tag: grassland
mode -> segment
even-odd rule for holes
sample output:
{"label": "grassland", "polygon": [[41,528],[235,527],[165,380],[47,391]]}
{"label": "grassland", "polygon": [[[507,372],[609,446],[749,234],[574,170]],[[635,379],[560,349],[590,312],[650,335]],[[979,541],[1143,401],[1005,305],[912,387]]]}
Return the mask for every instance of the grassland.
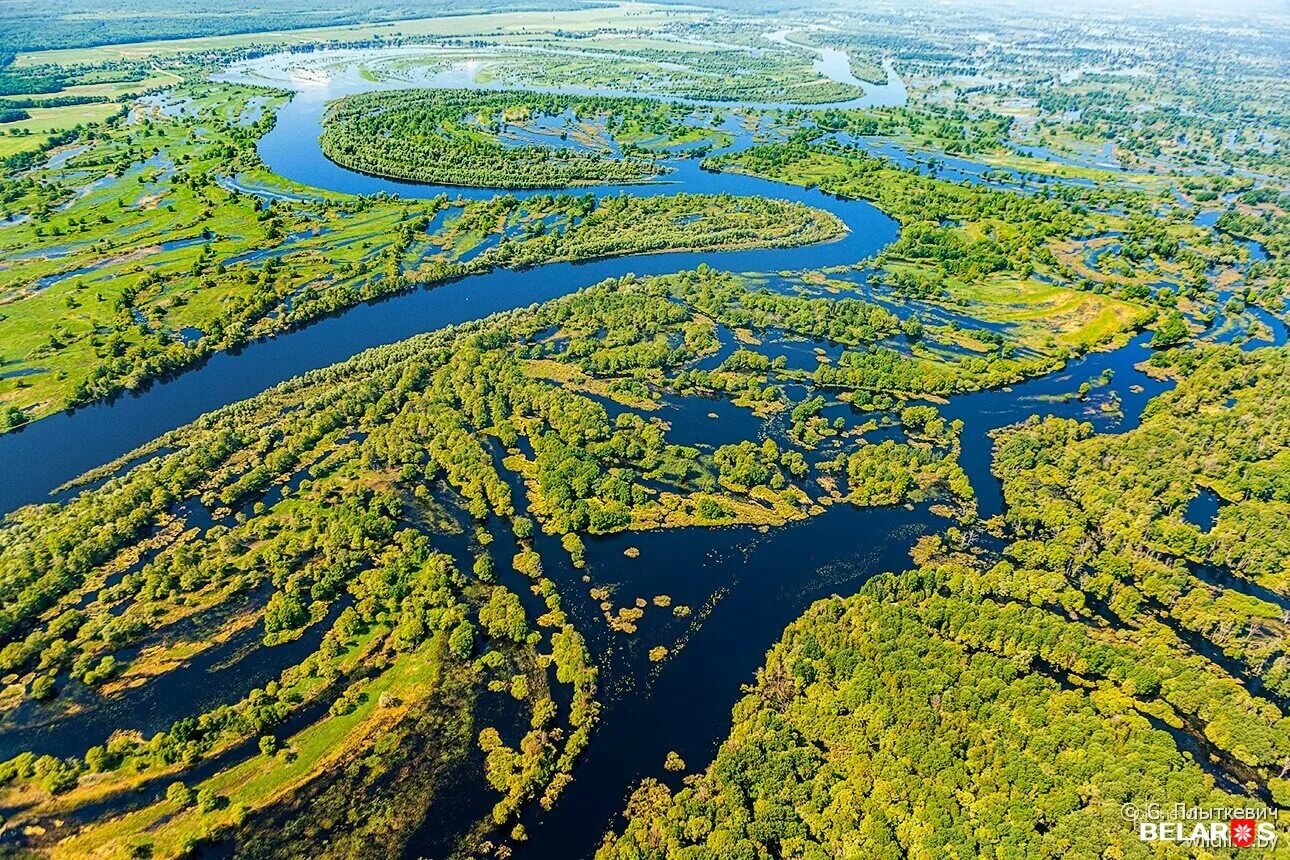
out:
{"label": "grassland", "polygon": [[588,33],[621,24],[626,20],[644,27],[693,19],[693,14],[647,4],[630,3],[582,10],[515,12],[462,16],[447,16],[378,23],[156,41],[85,48],[20,53],[13,64],[17,68],[42,65],[74,66],[122,60],[138,60],[195,53],[215,52],[268,44],[276,46],[315,45],[336,41],[364,41],[379,39],[387,41],[428,36],[458,38],[483,35],[498,36],[560,30],[575,33]]}
{"label": "grassland", "polygon": [[[16,183],[5,212],[28,216],[0,231],[0,248],[8,258],[0,268],[0,396],[9,426],[142,383],[216,351],[288,328],[357,301],[500,266],[523,266],[644,251],[790,245],[832,238],[843,228],[830,215],[770,200],[733,207],[698,195],[610,202],[604,206],[574,197],[542,197],[522,205],[510,197],[452,207],[445,199],[413,203],[361,200],[292,186],[269,175],[258,162],[253,144],[268,127],[282,95],[243,86],[203,86],[170,90],[162,100],[138,105],[106,134],[67,146],[62,163],[37,171],[35,183]],[[262,206],[258,197],[235,190],[245,184],[298,198]],[[425,230],[442,213],[433,235]]]}
{"label": "grassland", "polygon": [[[282,803],[328,773],[340,770],[364,755],[374,755],[382,737],[395,733],[414,711],[451,706],[457,723],[469,726],[469,699],[460,699],[470,674],[469,667],[451,666],[457,677],[448,680],[449,691],[444,690],[445,640],[427,642],[419,651],[398,656],[384,671],[363,686],[360,702],[350,711],[326,717],[280,740],[281,752],[258,752],[193,787],[196,792],[209,792],[221,799],[216,808],[203,808],[191,801],[164,800],[89,829],[52,847],[50,857],[125,856],[137,845],[148,844],[156,856],[179,856],[199,842],[235,832],[263,810]],[[462,754],[460,747],[452,748],[453,737],[446,732],[440,736],[440,754],[446,759]],[[457,745],[469,739],[457,736]]]}
{"label": "grassland", "polygon": [[84,71],[61,78],[62,82],[44,93],[0,96],[0,111],[7,107],[22,109],[28,116],[17,121],[0,124],[0,163],[18,163],[13,157],[37,153],[47,147],[52,139],[72,133],[76,130],[97,126],[112,116],[124,111],[129,103],[140,94],[159,87],[178,83],[179,76],[171,72],[137,69],[127,66],[117,71]]}
{"label": "grassland", "polygon": [[[1065,199],[1026,197],[984,186],[959,185],[925,177],[858,153],[832,151],[826,148],[770,146],[708,161],[713,167],[745,171],[866,199],[896,216],[906,229],[902,239],[879,255],[880,278],[898,294],[940,300],[966,309],[971,316],[1017,327],[1032,349],[1083,352],[1098,345],[1116,342],[1122,334],[1150,321],[1155,314],[1152,295],[1167,306],[1184,294],[1193,296],[1204,287],[1203,271],[1222,251],[1206,248],[1200,230],[1190,224],[1169,225],[1135,218],[1097,200],[1097,192],[1069,191]],[[1083,261],[1092,248],[1136,242],[1144,249],[1117,275],[1093,270]],[[1172,285],[1168,291],[1158,292],[1166,280]]]}

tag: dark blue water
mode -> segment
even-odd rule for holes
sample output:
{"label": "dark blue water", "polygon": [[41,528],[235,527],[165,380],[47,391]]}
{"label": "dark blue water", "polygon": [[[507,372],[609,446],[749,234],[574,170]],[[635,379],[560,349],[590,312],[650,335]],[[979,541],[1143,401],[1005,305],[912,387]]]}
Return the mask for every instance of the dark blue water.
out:
{"label": "dark blue water", "polygon": [[[1173,381],[1154,379],[1136,369],[1135,365],[1147,359],[1152,351],[1146,346],[1152,334],[1145,332],[1134,337],[1127,346],[1117,350],[1091,353],[1068,364],[1065,370],[1004,388],[987,390],[952,397],[947,404],[938,407],[945,418],[963,420],[961,465],[976,489],[980,516],[986,518],[1003,511],[1002,487],[990,472],[994,445],[991,435],[996,429],[1027,419],[1030,415],[1052,415],[1091,422],[1098,432],[1123,432],[1139,425],[1143,408],[1150,399],[1172,387]],[[1096,389],[1083,400],[1073,396],[1082,382],[1096,379],[1108,371],[1113,374],[1110,385]],[[1112,392],[1118,401],[1118,408],[1113,410]]]}
{"label": "dark blue water", "polygon": [[[645,775],[679,783],[661,767],[667,751],[677,751],[693,772],[706,766],[729,725],[730,709],[783,629],[819,597],[853,593],[873,575],[908,566],[907,552],[919,536],[941,529],[946,523],[923,508],[856,509],[843,504],[820,516],[765,533],[747,528],[673,530],[588,539],[588,586],[550,537],[537,539],[547,574],[561,589],[566,608],[601,662],[602,720],[563,797],[550,814],[530,808],[522,816],[532,838],[516,847],[516,857],[561,859],[589,857],[636,782]],[[213,357],[199,367],[136,395],[50,417],[0,439],[7,480],[0,487],[0,511],[45,498],[54,487],[212,409],[246,398],[289,378],[418,333],[560,296],[612,276],[676,272],[704,263],[737,272],[819,268],[858,262],[897,238],[896,223],[867,204],[738,175],[704,173],[695,162],[680,159],[660,184],[590,189],[594,194],[704,192],[784,198],[826,209],[842,218],[851,231],[837,242],[786,250],[662,254],[492,273],[351,308],[300,330]],[[990,472],[993,430],[1037,415],[1058,414],[1092,421],[1103,433],[1136,427],[1146,400],[1169,387],[1136,371],[1132,366],[1148,356],[1145,334],[1122,349],[1089,355],[1058,373],[1003,389],[958,396],[940,407],[947,418],[964,420],[962,463],[976,490],[983,517],[1003,510],[1001,488]],[[407,197],[489,197],[493,191],[417,185],[356,174],[326,161],[316,145],[321,99],[299,96],[282,111],[276,129],[262,141],[261,155],[273,171],[310,186],[351,193],[395,193]],[[658,414],[672,424],[673,441],[712,442],[715,425],[737,424],[739,438],[751,438],[765,423],[738,407],[696,398],[675,398]],[[609,630],[588,590],[593,585],[612,587],[615,606],[631,605],[637,596],[651,601],[637,633],[629,637]],[[170,703],[166,718],[189,712],[191,684],[171,673],[151,696]],[[463,822],[430,822],[407,852],[415,857]],[[461,808],[488,808],[488,795],[481,785],[463,785]],[[1113,380],[1082,400],[1072,397],[1080,383],[1110,371]],[[651,603],[661,593],[693,608],[687,619]],[[674,650],[662,664],[648,661],[647,651],[660,643]],[[233,700],[249,679],[221,687],[220,701]],[[104,726],[120,722],[95,708]],[[639,558],[625,557],[627,547],[639,548]]]}
{"label": "dark blue water", "polygon": [[[215,644],[158,678],[109,696],[99,697],[71,681],[60,681],[59,704],[73,703],[81,706],[65,714],[51,714],[46,707],[27,701],[6,719],[0,734],[0,759],[7,759],[25,750],[60,757],[84,754],[89,745],[104,744],[114,730],[137,730],[146,738],[170,728],[179,717],[204,713],[218,706],[235,704],[253,689],[279,679],[282,672],[315,652],[348,600],[337,600],[324,618],[308,627],[297,639],[270,647],[262,646],[263,626],[259,621],[230,636],[225,642]],[[189,638],[200,638],[201,630],[191,629]]]}
{"label": "dark blue water", "polygon": [[[706,767],[729,728],[730,711],[744,683],[751,683],[769,645],[814,601],[833,594],[852,594],[873,575],[907,566],[907,553],[919,536],[935,531],[942,522],[922,509],[861,510],[845,506],[808,521],[760,533],[750,528],[696,529],[613,536],[588,542],[588,569],[596,583],[615,586],[615,605],[631,605],[631,598],[665,594],[693,609],[690,620],[676,620],[669,609],[649,606],[637,632],[629,636],[608,631],[587,594],[567,596],[564,602],[589,638],[591,652],[609,654],[602,664],[603,711],[591,744],[575,770],[573,782],[550,813],[530,808],[522,817],[531,838],[516,846],[515,858],[589,858],[638,780],[649,775],[679,786],[681,775],[665,772],[662,764],[669,750],[679,753],[692,773]],[[650,664],[646,655],[657,644],[672,646],[679,633],[685,644],[661,663]],[[547,570],[555,581],[569,582],[565,571]],[[639,548],[640,556],[631,560],[622,554],[627,547]],[[407,853],[418,857],[416,844]]]}
{"label": "dark blue water", "polygon": [[[579,193],[648,195],[695,192],[779,198],[807,204],[836,214],[850,230],[837,241],[795,248],[692,253],[658,253],[580,263],[558,263],[521,271],[501,270],[360,305],[297,330],[229,352],[220,353],[171,380],[156,383],[141,392],[47,417],[21,430],[0,436],[0,460],[6,464],[6,479],[0,486],[0,514],[43,499],[57,486],[211,410],[245,399],[298,375],[342,361],[366,349],[403,340],[414,335],[565,295],[610,277],[675,273],[705,264],[731,271],[772,271],[848,265],[872,255],[898,237],[896,222],[866,202],[839,199],[822,192],[738,175],[702,171],[695,160],[680,159],[670,163],[676,169],[658,184],[578,189]],[[487,189],[461,189],[394,181],[345,170],[324,158],[317,143],[322,100],[301,95],[284,107],[274,130],[261,142],[261,156],[272,170],[308,185],[355,194],[394,193],[407,197],[433,198],[445,193],[483,200],[497,193]],[[520,198],[548,192],[518,192]]]}
{"label": "dark blue water", "polygon": [[[925,508],[859,509],[842,504],[815,518],[760,534],[750,528],[694,529],[620,535],[588,540],[588,569],[595,583],[613,585],[615,607],[661,593],[708,613],[680,652],[652,668],[643,655],[656,644],[669,644],[678,631],[665,612],[650,605],[637,633],[629,638],[608,632],[595,612],[566,595],[565,602],[596,654],[605,654],[602,683],[610,692],[593,742],[560,802],[550,813],[525,812],[524,821],[531,839],[516,846],[515,858],[550,860],[591,857],[604,830],[615,825],[630,790],[647,775],[679,787],[681,774],[668,774],[661,765],[668,751],[677,751],[694,772],[707,766],[728,729],[730,710],[784,627],[819,599],[833,594],[850,595],[875,574],[909,567],[908,551],[919,536],[941,530],[948,523]],[[957,396],[939,407],[946,418],[965,420],[961,462],[973,482],[983,518],[1002,511],[1002,487],[990,471],[993,431],[1037,415],[1054,414],[1093,422],[1099,432],[1118,432],[1138,426],[1143,405],[1173,383],[1152,380],[1132,367],[1148,355],[1145,333],[1121,350],[1087,355],[1061,372],[1010,387]],[[671,400],[663,412],[682,435],[701,434],[708,417],[700,398]],[[1063,397],[1109,369],[1115,373],[1112,383],[1081,400]],[[548,575],[558,583],[577,582],[576,572],[559,570],[559,552],[543,553]],[[628,559],[621,552],[630,546],[640,549],[640,558]],[[1105,411],[1114,391],[1121,409]]]}
{"label": "dark blue water", "polygon": [[1194,525],[1202,531],[1207,532],[1212,528],[1218,515],[1222,500],[1214,491],[1206,487],[1201,487],[1196,495],[1187,504],[1183,513],[1184,520]]}

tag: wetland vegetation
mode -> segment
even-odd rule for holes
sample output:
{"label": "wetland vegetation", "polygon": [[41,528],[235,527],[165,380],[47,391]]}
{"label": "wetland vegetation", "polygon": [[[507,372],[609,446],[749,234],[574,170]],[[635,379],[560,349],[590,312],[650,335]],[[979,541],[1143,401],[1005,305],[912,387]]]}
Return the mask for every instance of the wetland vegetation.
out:
{"label": "wetland vegetation", "polygon": [[208,356],[363,301],[498,268],[668,250],[712,250],[809,243],[837,237],[843,228],[831,215],[779,201],[682,194],[653,198],[554,195],[458,202],[445,194],[424,202],[322,195],[267,200],[243,189],[266,173],[253,147],[271,124],[278,97],[239,87],[218,87],[196,97],[191,90],[169,90],[166,104],[183,106],[174,117],[149,102],[96,133],[90,146],[73,145],[57,163],[13,180],[9,212],[24,209],[25,218],[0,232],[0,248],[12,258],[0,272],[0,357],[12,386],[5,398],[5,426],[140,386]]}
{"label": "wetland vegetation", "polygon": [[[361,3],[332,19],[275,0],[242,19],[97,13],[69,2],[5,31],[0,67],[0,511],[0,853],[52,857],[760,858],[764,857],[1187,856],[1141,842],[1120,809],[1148,801],[1289,810],[1290,439],[1284,28],[1273,22],[1215,31],[1141,14],[1081,17],[880,4],[869,10],[630,5],[449,15]],[[1129,73],[1100,64],[1108,44],[1138,57]]]}
{"label": "wetland vegetation", "polygon": [[[1249,796],[1283,808],[1290,800],[1283,768],[1290,742],[1286,729],[1285,593],[1277,527],[1286,514],[1284,494],[1274,489],[1286,447],[1286,353],[1215,348],[1186,357],[1164,353],[1157,367],[1182,376],[1176,389],[1153,401],[1140,427],[1118,436],[1097,436],[1085,422],[1036,418],[1001,434],[994,462],[1007,502],[1000,551],[985,551],[958,528],[918,542],[910,569],[873,578],[856,595],[821,601],[786,631],[734,712],[734,725],[712,764],[674,792],[660,780],[646,780],[629,800],[627,825],[598,851],[598,858],[758,856],[773,850],[799,856],[984,856],[1010,849],[1035,857],[1096,853],[1110,843],[1125,857],[1154,856],[1133,830],[1109,825],[1138,797],[1163,793],[1198,806],[1248,803]],[[1207,532],[1183,519],[1186,502],[1207,487],[1222,488],[1220,522]],[[1220,557],[1236,578],[1220,585],[1195,569]]]}
{"label": "wetland vegetation", "polygon": [[639,182],[655,177],[661,169],[648,155],[709,140],[721,133],[684,123],[689,111],[648,100],[482,92],[474,90],[411,90],[360,94],[337,101],[327,111],[321,143],[324,154],[345,167],[384,176],[439,184],[501,188],[563,188],[568,186]]}

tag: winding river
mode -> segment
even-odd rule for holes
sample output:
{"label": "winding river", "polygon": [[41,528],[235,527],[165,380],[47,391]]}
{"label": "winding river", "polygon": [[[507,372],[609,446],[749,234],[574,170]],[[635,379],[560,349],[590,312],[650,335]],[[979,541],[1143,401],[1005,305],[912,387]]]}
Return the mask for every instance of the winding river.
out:
{"label": "winding river", "polygon": [[[530,808],[522,817],[531,838],[516,847],[516,858],[588,858],[638,780],[649,775],[678,787],[681,776],[663,771],[664,756],[674,750],[695,770],[705,767],[728,728],[730,709],[782,629],[818,598],[855,592],[870,576],[906,565],[914,541],[947,525],[926,508],[857,509],[842,504],[815,518],[765,533],[745,528],[674,530],[588,539],[588,570],[595,584],[611,585],[620,601],[663,594],[695,608],[694,617],[680,621],[667,612],[649,611],[633,638],[610,632],[564,553],[545,536],[538,543],[549,577],[562,585],[566,605],[602,662],[603,714],[592,743],[561,800],[549,814]],[[681,158],[659,183],[578,190],[599,195],[699,192],[782,198],[826,209],[848,225],[846,237],[833,242],[784,250],[652,254],[514,271],[501,270],[356,306],[301,329],[215,356],[191,371],[130,396],[47,418],[0,439],[6,479],[0,486],[0,512],[45,499],[59,485],[213,409],[247,398],[281,381],[422,332],[564,295],[612,276],[678,272],[704,263],[732,271],[773,272],[853,264],[896,239],[896,222],[868,204],[746,176],[703,172],[695,159]],[[1136,427],[1146,401],[1169,386],[1134,369],[1149,354],[1144,333],[1120,349],[1087,355],[1060,372],[1011,387],[955,397],[941,407],[945,416],[964,420],[963,462],[979,498],[982,517],[1001,511],[1000,485],[990,472],[991,431],[1041,413],[1090,419],[1101,433]],[[400,182],[351,172],[328,161],[317,146],[322,112],[328,98],[380,85],[470,85],[472,72],[457,65],[421,80],[375,84],[350,70],[293,82],[296,92],[259,148],[271,170],[304,185],[343,193],[482,198],[497,192]],[[492,805],[487,791],[453,787],[440,792],[407,856],[435,856]],[[24,732],[26,741],[52,750],[84,742],[84,732],[105,729],[104,713],[128,725],[132,708],[116,708],[81,721]],[[714,404],[698,398],[673,398],[662,414],[679,437],[712,439]],[[237,672],[220,674],[220,699],[231,702],[295,653],[259,648]],[[154,731],[187,712],[184,682],[166,676],[157,681],[146,712],[132,717]],[[287,83],[291,58],[278,56],[229,70],[228,80]],[[723,406],[722,421],[740,422],[739,430],[766,435],[775,429],[743,409]],[[1109,372],[1113,381],[1083,401],[1067,397],[1082,383]],[[679,638],[685,643],[661,664],[647,661],[649,647]],[[1112,388],[1119,397],[1119,410],[1102,410]],[[732,125],[736,149],[752,141]],[[1276,343],[1285,343],[1285,327],[1275,324]],[[628,546],[640,550],[639,559],[624,559]]]}
{"label": "winding river", "polygon": [[[734,271],[802,270],[849,264],[873,254],[897,237],[897,223],[867,203],[839,199],[821,192],[744,176],[701,171],[697,159],[674,159],[662,181],[642,185],[577,188],[577,192],[606,196],[624,194],[723,193],[793,200],[833,212],[850,230],[840,241],[795,248],[701,253],[660,253],[536,267],[522,271],[501,270],[360,305],[288,333],[213,356],[199,366],[133,394],[47,417],[19,431],[0,436],[0,457],[6,464],[6,479],[0,487],[0,514],[46,499],[52,489],[214,409],[245,399],[294,376],[347,359],[366,349],[396,342],[420,333],[561,296],[611,277],[673,273],[705,263]],[[495,190],[418,184],[365,175],[338,166],[324,157],[318,144],[323,110],[327,100],[366,89],[413,85],[472,86],[477,68],[467,62],[423,77],[372,82],[347,65],[323,82],[290,74],[298,55],[275,55],[232,68],[221,80],[296,87],[298,93],[279,112],[275,127],[259,144],[260,157],[272,171],[307,186],[352,194],[389,193],[409,198],[458,197],[483,200],[497,194]],[[317,52],[332,64],[360,52]],[[752,139],[741,133],[733,146],[748,146]],[[519,198],[550,192],[518,191]]]}

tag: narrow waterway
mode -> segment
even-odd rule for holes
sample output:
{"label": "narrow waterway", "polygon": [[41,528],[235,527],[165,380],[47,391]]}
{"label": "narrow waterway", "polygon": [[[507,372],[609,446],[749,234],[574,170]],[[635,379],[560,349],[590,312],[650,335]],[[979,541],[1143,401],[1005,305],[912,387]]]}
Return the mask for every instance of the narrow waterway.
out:
{"label": "narrow waterway", "polygon": [[[683,631],[684,647],[661,664],[650,664],[647,651],[678,633],[665,612],[649,607],[637,633],[629,637],[609,630],[578,584],[579,577],[555,545],[543,554],[548,576],[562,585],[566,602],[601,663],[604,709],[592,743],[559,803],[549,813],[530,808],[523,817],[530,839],[515,846],[515,859],[562,860],[591,857],[605,830],[615,826],[632,787],[648,776],[679,787],[684,774],[668,773],[662,766],[668,751],[677,751],[693,773],[708,765],[730,726],[730,711],[783,629],[819,598],[851,594],[875,575],[909,566],[908,552],[920,536],[940,531],[949,524],[926,507],[863,509],[841,504],[816,517],[762,534],[750,528],[674,530],[591,539],[587,544],[588,570],[595,584],[611,586],[618,606],[662,594],[703,612],[691,631]],[[1089,355],[1060,373],[1011,387],[952,398],[941,412],[965,420],[963,461],[986,516],[1002,508],[1002,489],[990,471],[991,431],[1039,415],[1055,414],[1092,421],[1100,432],[1114,432],[1136,426],[1146,400],[1170,387],[1132,368],[1147,354],[1144,335],[1122,350]],[[1115,384],[1082,400],[1071,397],[1082,381],[1099,377],[1107,368],[1116,372]],[[701,403],[669,414],[672,425],[710,422]],[[1122,411],[1106,410],[1112,388],[1122,396]],[[406,855],[433,857],[414,842]],[[638,559],[623,555],[628,546],[640,550]],[[1143,386],[1139,393],[1128,392],[1129,385]]]}
{"label": "narrow waterway", "polygon": [[[212,410],[249,397],[303,373],[339,362],[367,349],[403,340],[413,335],[562,296],[610,277],[674,273],[705,264],[732,271],[768,271],[814,269],[853,263],[878,252],[898,236],[896,222],[866,202],[836,198],[823,192],[740,175],[702,171],[697,159],[676,158],[667,162],[668,171],[658,182],[640,185],[579,188],[573,192],[598,196],[675,194],[681,192],[778,198],[807,204],[833,213],[849,228],[846,236],[833,242],[792,248],[690,253],[659,253],[618,257],[580,263],[556,263],[520,271],[500,270],[358,305],[288,333],[214,356],[175,377],[108,401],[47,417],[17,432],[0,435],[0,456],[6,464],[6,479],[0,486],[0,514],[46,499],[54,488]],[[260,157],[273,172],[307,186],[350,194],[391,193],[407,198],[459,197],[484,200],[498,194],[497,190],[418,184],[365,175],[336,165],[324,156],[318,143],[323,111],[328,99],[378,86],[356,75],[336,75],[327,86],[304,81],[293,99],[279,111],[275,127],[259,144]],[[474,80],[457,68],[433,75],[433,81],[463,84]],[[741,131],[730,148],[748,147],[752,139]],[[226,76],[233,80],[259,80],[245,70]],[[519,191],[520,199],[549,192]],[[262,58],[262,67],[274,68],[274,58]]]}
{"label": "narrow waterway", "polygon": [[[693,772],[706,766],[729,727],[730,709],[785,626],[821,597],[854,593],[869,577],[907,565],[909,549],[918,538],[947,525],[927,508],[858,509],[842,504],[815,518],[764,533],[746,528],[672,530],[588,539],[587,585],[552,538],[538,539],[547,575],[560,586],[565,604],[600,660],[604,709],[592,743],[560,801],[549,814],[531,806],[522,816],[531,838],[515,847],[515,857],[552,860],[589,857],[639,779],[650,776],[678,785],[681,778],[662,769],[667,752],[678,752]],[[677,272],[703,264],[734,271],[762,272],[847,266],[872,255],[897,238],[896,223],[868,204],[745,176],[703,172],[694,159],[672,159],[661,182],[578,190],[599,195],[701,192],[789,199],[824,209],[844,220],[849,232],[839,241],[792,249],[642,255],[577,264],[554,264],[521,271],[498,271],[357,306],[293,332],[213,357],[199,367],[134,395],[48,418],[0,438],[7,478],[0,486],[0,512],[45,499],[55,487],[215,408],[244,399],[287,379],[419,333],[564,295],[612,276]],[[1054,374],[1009,387],[954,397],[940,407],[947,418],[964,420],[962,459],[985,517],[1002,510],[1001,488],[991,473],[992,431],[1035,415],[1057,414],[1092,421],[1099,432],[1119,432],[1137,425],[1146,402],[1169,386],[1135,369],[1149,354],[1144,333],[1120,349],[1087,355]],[[487,198],[497,192],[398,182],[345,170],[324,158],[317,144],[326,100],[371,84],[340,74],[324,85],[306,80],[259,147],[269,169],[306,186],[344,193]],[[227,701],[295,654],[286,648],[238,679],[240,641],[210,652],[204,663],[161,679],[154,691],[124,695],[119,706],[145,709],[135,722],[158,728],[193,708],[194,676],[220,688],[204,701]],[[495,800],[479,780],[452,792],[451,804],[434,810],[407,850],[409,857],[435,856]],[[609,587],[618,606],[643,598],[650,604],[636,634],[627,636],[608,629],[590,587]],[[80,731],[96,735],[81,713],[63,722],[31,724],[0,735],[0,747],[38,726],[33,738],[64,755]],[[676,398],[667,402],[667,416],[678,438],[705,438],[715,406],[697,398]],[[762,420],[724,403],[721,421],[755,429]],[[90,711],[105,727],[131,723],[112,709]],[[686,617],[654,603],[661,596],[692,609]],[[1109,379],[1082,400],[1074,396],[1081,382]],[[649,661],[648,651],[661,643],[673,649],[665,661]],[[1285,343],[1285,326],[1273,327],[1275,342]],[[733,147],[750,145],[749,135],[737,133]]]}

